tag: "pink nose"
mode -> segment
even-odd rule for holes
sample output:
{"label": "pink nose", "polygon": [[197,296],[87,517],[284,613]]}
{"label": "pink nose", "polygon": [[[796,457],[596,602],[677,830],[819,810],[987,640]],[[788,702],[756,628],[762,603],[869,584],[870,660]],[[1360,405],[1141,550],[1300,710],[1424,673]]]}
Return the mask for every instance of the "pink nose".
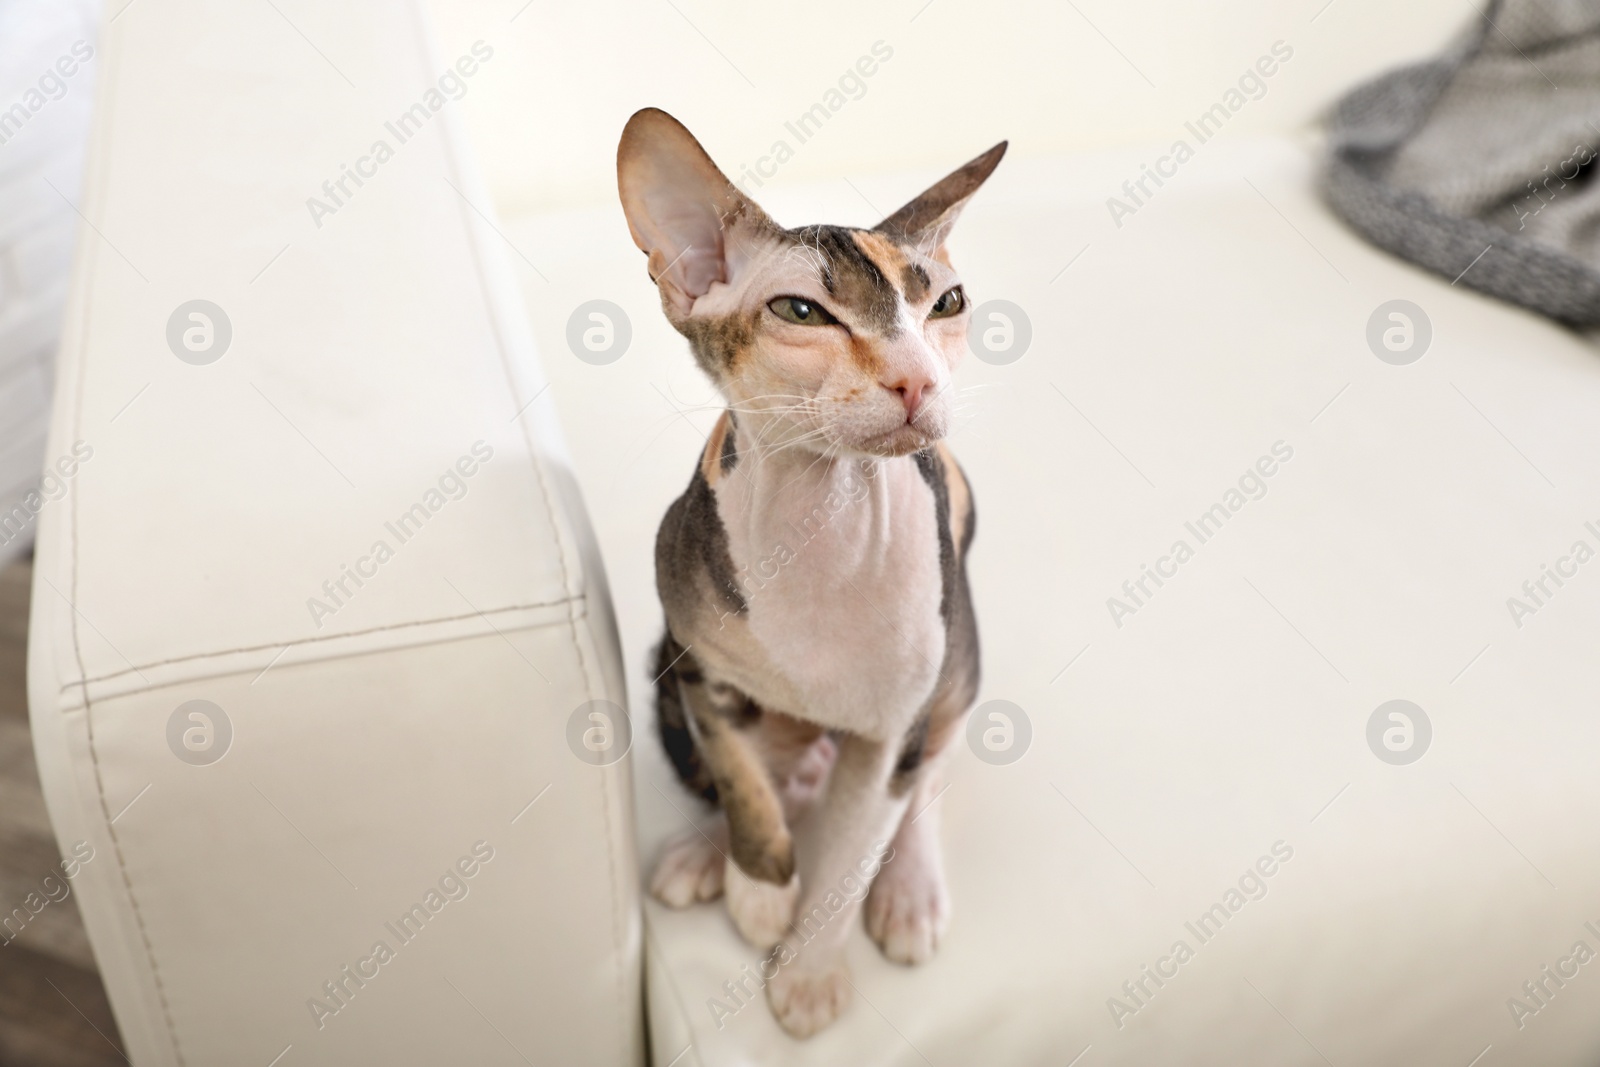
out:
{"label": "pink nose", "polygon": [[928,378],[913,373],[904,375],[895,381],[883,383],[885,387],[899,396],[905,406],[907,423],[912,422],[925,400],[932,383]]}

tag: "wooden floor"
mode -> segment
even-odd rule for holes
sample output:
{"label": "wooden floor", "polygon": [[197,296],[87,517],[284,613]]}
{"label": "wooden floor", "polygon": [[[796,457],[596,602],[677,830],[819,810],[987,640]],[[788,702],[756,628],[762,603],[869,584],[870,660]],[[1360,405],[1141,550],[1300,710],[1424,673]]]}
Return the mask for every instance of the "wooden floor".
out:
{"label": "wooden floor", "polygon": [[[9,932],[0,926],[0,1067],[96,1067],[126,1063],[118,1033],[86,938],[74,895],[47,904],[8,942]],[[60,877],[58,848],[48,822],[30,738],[25,685],[26,644],[31,565],[23,561],[0,570],[0,922],[18,908],[29,915],[25,902],[34,893],[36,902],[45,898],[42,881],[53,873]]]}

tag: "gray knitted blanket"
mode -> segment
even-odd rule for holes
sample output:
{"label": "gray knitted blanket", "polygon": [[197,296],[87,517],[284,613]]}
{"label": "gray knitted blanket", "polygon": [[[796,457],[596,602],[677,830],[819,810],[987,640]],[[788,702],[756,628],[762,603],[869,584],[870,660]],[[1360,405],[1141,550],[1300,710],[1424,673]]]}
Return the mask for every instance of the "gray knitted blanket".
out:
{"label": "gray knitted blanket", "polygon": [[1600,0],[1491,0],[1462,39],[1436,59],[1393,71],[1351,92],[1339,103],[1330,126],[1330,153],[1323,186],[1330,203],[1348,223],[1377,245],[1463,284],[1580,327],[1600,324],[1600,189],[1595,160],[1600,151]]}

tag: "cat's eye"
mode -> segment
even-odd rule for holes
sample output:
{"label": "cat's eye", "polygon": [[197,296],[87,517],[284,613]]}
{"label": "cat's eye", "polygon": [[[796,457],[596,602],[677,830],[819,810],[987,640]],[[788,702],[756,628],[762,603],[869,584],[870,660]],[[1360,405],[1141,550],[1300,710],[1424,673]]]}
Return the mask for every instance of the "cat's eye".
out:
{"label": "cat's eye", "polygon": [[949,317],[957,314],[964,309],[966,304],[964,292],[961,286],[955,286],[943,293],[933,305],[929,315],[930,319]]}
{"label": "cat's eye", "polygon": [[780,318],[792,323],[809,326],[818,326],[834,324],[838,321],[820,305],[800,297],[785,296],[776,298],[768,303],[769,309]]}

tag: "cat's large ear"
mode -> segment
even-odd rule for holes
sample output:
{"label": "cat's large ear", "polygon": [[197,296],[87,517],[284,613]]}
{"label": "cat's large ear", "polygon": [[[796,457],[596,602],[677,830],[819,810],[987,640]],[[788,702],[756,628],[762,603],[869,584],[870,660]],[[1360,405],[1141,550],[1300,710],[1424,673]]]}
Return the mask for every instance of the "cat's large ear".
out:
{"label": "cat's large ear", "polygon": [[941,247],[965,204],[991,174],[1005,154],[1008,142],[1003,141],[946,176],[878,224],[875,229],[920,247],[932,254]]}
{"label": "cat's large ear", "polygon": [[751,252],[749,239],[764,230],[777,230],[776,224],[724,176],[688,129],[664,111],[650,107],[636,112],[626,124],[618,148],[618,183],[620,197],[634,242],[648,255],[649,273],[677,313],[687,315],[695,299],[705,294],[714,282],[729,282]]}

